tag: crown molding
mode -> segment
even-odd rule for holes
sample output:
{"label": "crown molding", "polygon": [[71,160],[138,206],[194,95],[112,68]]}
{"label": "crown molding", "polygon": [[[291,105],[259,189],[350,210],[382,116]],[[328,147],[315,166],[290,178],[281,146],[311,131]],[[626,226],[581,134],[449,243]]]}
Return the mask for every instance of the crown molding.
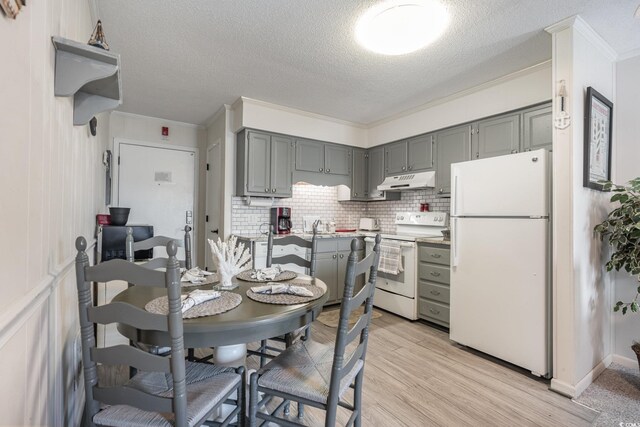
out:
{"label": "crown molding", "polygon": [[204,126],[201,125],[184,122],[148,116],[132,113],[120,111],[112,111],[111,114],[114,115],[118,115],[140,119],[150,120],[160,122],[167,124],[200,129],[204,129]]}
{"label": "crown molding", "polygon": [[222,114],[232,110],[233,107],[227,104],[223,104],[210,118],[205,121],[203,127],[205,128],[209,128]]}
{"label": "crown molding", "polygon": [[637,49],[632,49],[618,55],[618,59],[617,57],[618,62],[633,58],[637,56],[640,56],[640,48],[635,48]]}
{"label": "crown molding", "polygon": [[612,61],[618,60],[618,54],[585,20],[578,15],[574,15],[544,29],[552,35],[561,31],[571,28],[575,29],[578,32],[594,45],[598,46],[601,51]]}

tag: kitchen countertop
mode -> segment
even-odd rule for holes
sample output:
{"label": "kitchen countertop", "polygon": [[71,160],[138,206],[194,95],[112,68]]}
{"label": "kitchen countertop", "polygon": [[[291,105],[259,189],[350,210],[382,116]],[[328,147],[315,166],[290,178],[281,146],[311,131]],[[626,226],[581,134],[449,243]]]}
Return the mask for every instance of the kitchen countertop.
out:
{"label": "kitchen countertop", "polygon": [[[318,233],[317,236],[319,239],[338,238],[347,238],[364,237],[365,235],[360,232],[337,232],[335,233]],[[267,241],[267,234],[235,234],[238,238],[243,239],[255,241]],[[309,240],[313,237],[313,233],[293,233],[286,235],[274,235],[274,238],[277,238],[289,236],[298,236],[303,238]]]}

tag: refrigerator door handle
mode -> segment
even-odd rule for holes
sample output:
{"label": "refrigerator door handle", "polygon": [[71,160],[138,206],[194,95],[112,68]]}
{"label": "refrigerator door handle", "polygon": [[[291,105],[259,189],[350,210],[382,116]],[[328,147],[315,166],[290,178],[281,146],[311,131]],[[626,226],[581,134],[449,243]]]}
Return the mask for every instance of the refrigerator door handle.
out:
{"label": "refrigerator door handle", "polygon": [[452,237],[451,235],[452,254],[451,267],[457,267],[459,262],[458,247],[458,229],[457,225],[458,219],[456,218],[452,218],[453,221],[451,225],[451,231]]}
{"label": "refrigerator door handle", "polygon": [[458,214],[457,210],[458,206],[458,199],[460,198],[458,184],[458,175],[454,173],[453,178],[453,194],[454,196],[452,202],[452,207],[451,211],[453,216],[457,216]]}

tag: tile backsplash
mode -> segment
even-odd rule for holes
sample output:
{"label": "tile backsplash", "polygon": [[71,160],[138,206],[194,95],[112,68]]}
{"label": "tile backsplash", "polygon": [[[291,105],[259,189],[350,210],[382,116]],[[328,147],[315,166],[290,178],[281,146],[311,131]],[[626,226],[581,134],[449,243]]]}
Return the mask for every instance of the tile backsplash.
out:
{"label": "tile backsplash", "polygon": [[[338,228],[357,228],[360,217],[366,217],[379,218],[383,232],[391,233],[395,231],[394,218],[397,211],[418,211],[421,203],[425,202],[429,204],[431,211],[449,212],[450,206],[450,198],[437,198],[435,190],[420,190],[402,193],[401,200],[393,201],[367,202],[337,202],[337,187],[318,186],[306,184],[295,184],[293,188],[293,194],[291,198],[274,200],[273,207],[286,206],[292,208],[292,223],[294,229],[303,229],[303,215],[319,215],[322,219],[335,220]],[[270,207],[247,206],[242,197],[234,197],[232,201],[232,234],[253,235],[267,230],[268,226],[263,224],[268,224],[270,220]]]}

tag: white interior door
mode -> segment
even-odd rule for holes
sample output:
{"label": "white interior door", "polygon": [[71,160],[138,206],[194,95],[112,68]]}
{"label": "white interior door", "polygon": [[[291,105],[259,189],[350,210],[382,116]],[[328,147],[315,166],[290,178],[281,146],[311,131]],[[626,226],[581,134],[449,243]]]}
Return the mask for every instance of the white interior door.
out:
{"label": "white interior door", "polygon": [[450,339],[495,356],[542,375],[548,373],[548,291],[548,231],[549,221],[545,219],[481,218],[452,218],[452,238],[450,321]]}
{"label": "white interior door", "polygon": [[[217,140],[214,144],[207,149],[206,199],[205,239],[211,239],[215,241],[218,239],[222,216],[222,208],[223,204],[221,164],[222,163],[221,146],[220,140]],[[205,241],[205,268],[210,271],[214,271],[209,243]]]}
{"label": "white interior door", "polygon": [[[154,235],[163,235],[183,241],[185,223],[194,228],[192,232],[192,257],[196,260],[196,231],[194,218],[196,155],[195,148],[167,147],[139,143],[119,142],[118,147],[119,158],[117,202],[119,206],[131,208],[128,225],[146,224],[154,226]],[[166,250],[159,248],[154,251],[154,257],[166,255]],[[180,247],[178,251],[178,259],[184,259],[184,248]]]}

